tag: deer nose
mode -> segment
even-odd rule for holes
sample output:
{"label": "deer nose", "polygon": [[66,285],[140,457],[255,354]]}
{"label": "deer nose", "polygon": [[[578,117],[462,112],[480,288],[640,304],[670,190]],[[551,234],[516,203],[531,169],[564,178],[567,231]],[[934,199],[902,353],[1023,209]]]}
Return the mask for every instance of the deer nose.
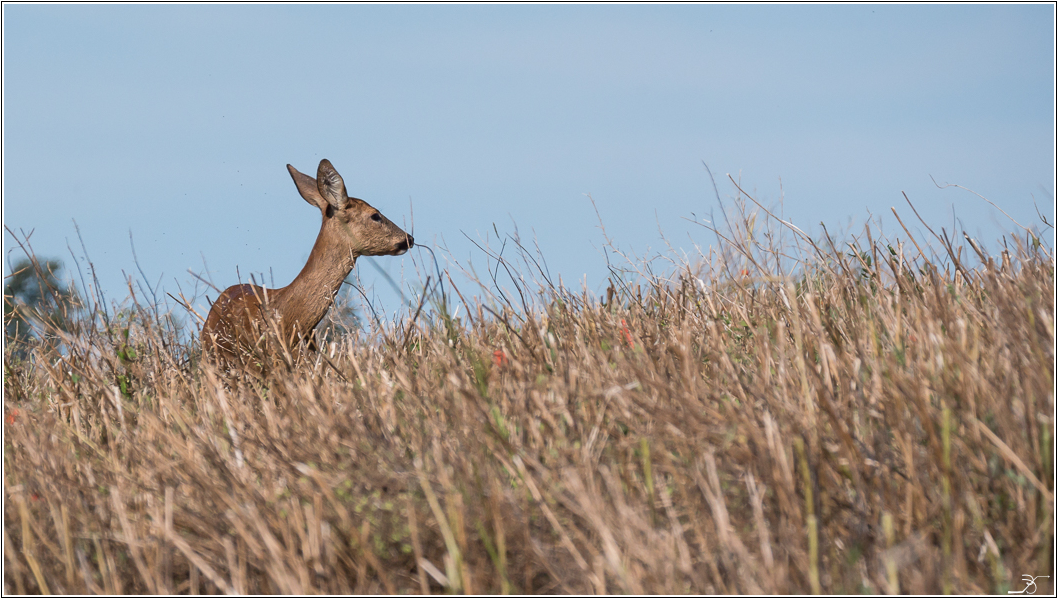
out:
{"label": "deer nose", "polygon": [[397,250],[402,252],[407,250],[414,246],[414,238],[410,235],[406,235],[406,237],[399,242],[397,246]]}

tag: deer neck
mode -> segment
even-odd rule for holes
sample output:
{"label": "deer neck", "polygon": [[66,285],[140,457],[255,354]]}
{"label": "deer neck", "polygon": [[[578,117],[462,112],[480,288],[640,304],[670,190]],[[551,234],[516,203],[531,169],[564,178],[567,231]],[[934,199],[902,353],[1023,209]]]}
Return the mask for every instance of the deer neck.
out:
{"label": "deer neck", "polygon": [[340,287],[355,265],[357,255],[338,239],[339,232],[334,230],[325,222],[317,238],[306,264],[291,284],[276,291],[274,305],[282,320],[285,336],[296,334],[305,335],[317,325],[331,306]]}

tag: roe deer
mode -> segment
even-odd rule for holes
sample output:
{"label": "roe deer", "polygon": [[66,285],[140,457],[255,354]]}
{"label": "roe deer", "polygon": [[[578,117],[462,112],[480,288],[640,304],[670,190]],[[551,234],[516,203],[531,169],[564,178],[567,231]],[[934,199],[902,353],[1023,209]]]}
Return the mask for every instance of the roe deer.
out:
{"label": "roe deer", "polygon": [[[343,180],[327,159],[319,163],[316,180],[287,164],[287,168],[301,196],[322,212],[322,226],[305,266],[291,284],[278,290],[247,284],[231,286],[222,293],[213,304],[199,337],[204,350],[223,364],[232,365],[240,362],[244,355],[260,348],[265,332],[278,332],[282,344],[290,348],[303,340],[313,345],[312,332],[331,306],[340,287],[355,265],[357,257],[364,255],[402,255],[415,244],[413,238],[362,199],[348,197]],[[266,325],[270,319],[276,326]]]}

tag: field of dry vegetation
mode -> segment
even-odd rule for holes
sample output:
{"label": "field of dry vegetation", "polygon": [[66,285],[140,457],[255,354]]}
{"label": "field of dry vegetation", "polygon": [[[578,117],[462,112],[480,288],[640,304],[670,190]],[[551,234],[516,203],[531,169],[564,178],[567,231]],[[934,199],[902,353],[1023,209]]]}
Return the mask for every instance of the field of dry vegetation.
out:
{"label": "field of dry vegetation", "polygon": [[265,377],[227,377],[200,361],[193,316],[132,300],[105,313],[91,301],[61,343],[4,350],[4,593],[1003,593],[1024,588],[1023,575],[1040,576],[1038,594],[1050,593],[1054,583],[1055,269],[1053,245],[1024,230],[988,253],[978,243],[937,230],[879,236],[875,228],[838,241],[824,233],[811,239],[791,227],[736,208],[711,250],[691,262],[625,259],[610,250],[612,285],[603,298],[562,287],[532,253],[510,239],[505,256],[481,246],[490,269],[473,290],[430,265],[431,280],[400,316],[381,323],[362,313],[362,329],[330,336],[323,353],[299,362],[281,348],[262,358],[270,367]]}

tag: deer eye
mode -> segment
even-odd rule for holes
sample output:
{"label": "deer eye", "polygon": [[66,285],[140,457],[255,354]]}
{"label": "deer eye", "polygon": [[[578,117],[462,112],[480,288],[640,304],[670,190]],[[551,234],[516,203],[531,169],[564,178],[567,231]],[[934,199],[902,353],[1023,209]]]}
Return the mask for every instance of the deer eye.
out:
{"label": "deer eye", "polygon": [[381,221],[381,217],[380,213],[375,212],[377,213],[372,214],[370,218],[374,221],[376,222],[380,222]]}

